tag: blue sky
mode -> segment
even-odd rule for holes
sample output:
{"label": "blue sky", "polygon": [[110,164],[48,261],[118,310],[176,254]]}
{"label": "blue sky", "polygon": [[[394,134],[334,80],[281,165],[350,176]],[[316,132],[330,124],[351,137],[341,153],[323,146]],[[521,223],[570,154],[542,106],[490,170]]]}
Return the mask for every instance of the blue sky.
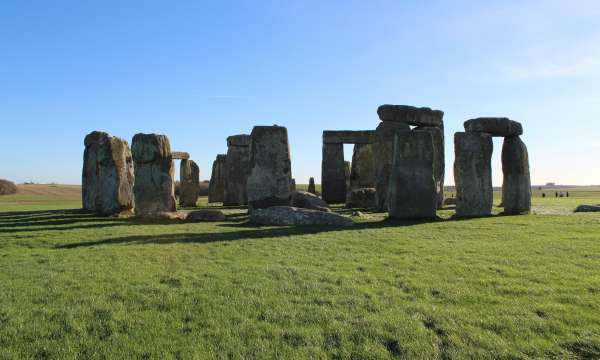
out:
{"label": "blue sky", "polygon": [[[320,178],[321,136],[324,129],[373,129],[378,125],[377,106],[386,103],[427,106],[445,111],[447,182],[452,184],[453,136],[467,119],[480,116],[507,116],[524,124],[524,140],[529,148],[533,183],[600,184],[600,1],[252,1],[31,1],[9,0],[0,2],[0,177],[18,181],[80,183],[84,134],[100,129],[129,140],[138,132],[168,134],[174,150],[188,151],[201,167],[201,178],[208,178],[215,155],[226,151],[226,136],[250,132],[253,125],[283,125],[288,128],[292,153],[292,170],[299,183],[311,177]],[[500,141],[495,141],[494,184],[501,185]]]}

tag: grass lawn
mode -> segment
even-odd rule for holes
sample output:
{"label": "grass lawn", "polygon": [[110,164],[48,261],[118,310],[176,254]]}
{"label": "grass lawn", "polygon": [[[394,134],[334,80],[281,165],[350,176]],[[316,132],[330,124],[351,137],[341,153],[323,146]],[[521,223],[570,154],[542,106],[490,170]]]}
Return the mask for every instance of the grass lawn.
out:
{"label": "grass lawn", "polygon": [[468,220],[451,220],[452,208],[440,212],[440,221],[414,223],[385,220],[385,214],[370,213],[352,228],[303,227],[259,227],[248,225],[243,209],[227,209],[229,221],[220,223],[146,223],[129,219],[101,218],[75,210],[81,205],[78,195],[17,195],[0,197],[0,359],[45,358],[59,359],[72,358],[201,358],[333,358],[378,359],[402,358],[439,359],[600,358],[600,214],[571,214],[576,204],[600,204],[600,191],[572,192],[569,198],[540,197],[536,190],[532,216],[498,216]]}

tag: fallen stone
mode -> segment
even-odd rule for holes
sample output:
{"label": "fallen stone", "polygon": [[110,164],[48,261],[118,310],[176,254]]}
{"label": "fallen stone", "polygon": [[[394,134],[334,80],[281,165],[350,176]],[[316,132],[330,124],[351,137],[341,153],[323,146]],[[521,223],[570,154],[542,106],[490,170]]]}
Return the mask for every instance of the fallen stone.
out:
{"label": "fallen stone", "polygon": [[355,189],[349,192],[347,197],[346,204],[346,208],[373,208],[377,206],[376,192],[376,188],[358,188],[360,189]]}
{"label": "fallen stone", "polygon": [[433,167],[435,152],[431,133],[427,131],[411,131],[409,132],[397,132],[395,141],[393,163],[390,178],[388,209],[390,217],[397,219],[409,219],[432,218],[436,217],[437,203],[437,195]]}
{"label": "fallen stone", "polygon": [[319,225],[342,226],[349,226],[354,224],[351,218],[334,213],[286,206],[276,206],[264,209],[255,209],[250,215],[250,222],[255,224],[266,225]]}
{"label": "fallen stone", "polygon": [[185,219],[187,221],[193,222],[198,221],[198,222],[205,221],[226,221],[226,215],[220,210],[203,209],[199,210],[192,211],[188,213]]}
{"label": "fallen stone", "polygon": [[327,212],[330,212],[331,210],[328,204],[323,200],[316,195],[308,192],[300,191],[293,191],[292,194],[292,207],[310,209]]}
{"label": "fallen stone", "polygon": [[480,132],[487,133],[493,136],[502,137],[510,137],[522,135],[523,133],[522,125],[518,122],[506,118],[490,117],[482,117],[469,120],[464,123],[465,132]]}
{"label": "fallen stone", "polygon": [[443,116],[443,112],[439,110],[433,110],[427,107],[423,107],[419,108],[406,105],[393,105],[385,104],[387,105],[382,105],[378,108],[377,113],[379,117],[382,121],[403,123],[415,126],[432,126],[436,127],[441,125]]}
{"label": "fallen stone", "polygon": [[577,213],[582,212],[600,212],[600,205],[580,205],[573,211]]}
{"label": "fallen stone", "polygon": [[531,187],[529,163],[527,147],[519,137],[509,137],[504,139],[502,151],[502,167],[503,175],[502,198],[502,204],[504,208],[504,213],[513,215],[530,213],[531,207]]}
{"label": "fallen stone", "polygon": [[251,136],[250,157],[251,171],[247,183],[248,203],[250,212],[256,209],[267,208],[272,206],[291,205],[292,182],[290,152],[287,129],[279,126],[255,126],[252,131]]}
{"label": "fallen stone", "polygon": [[132,144],[132,150],[135,172],[135,183],[134,187],[135,203],[135,213],[137,217],[147,217],[151,218],[162,217],[166,213],[176,212],[176,203],[174,193],[174,163],[172,159],[169,139],[165,135],[149,134],[137,134],[133,137]]}
{"label": "fallen stone", "polygon": [[94,131],[86,136],[84,142],[85,146],[82,179],[82,200],[84,209],[103,215],[112,215],[129,211],[134,207],[134,169],[131,151],[128,142],[103,132]]}
{"label": "fallen stone", "polygon": [[492,174],[491,167],[491,159],[493,148],[492,138],[488,133],[466,132],[457,132],[454,139],[455,147],[455,153],[454,174],[456,190],[456,216],[461,217],[466,217],[487,216],[491,214],[493,202]]}

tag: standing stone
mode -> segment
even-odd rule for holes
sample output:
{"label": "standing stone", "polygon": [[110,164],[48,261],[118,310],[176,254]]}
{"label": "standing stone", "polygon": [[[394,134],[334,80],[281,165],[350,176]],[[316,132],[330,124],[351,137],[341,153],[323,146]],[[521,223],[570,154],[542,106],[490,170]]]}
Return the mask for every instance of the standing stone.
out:
{"label": "standing stone", "polygon": [[436,190],[438,198],[438,208],[443,207],[444,195],[444,186],[445,164],[445,157],[443,121],[439,127],[418,127],[413,130],[418,131],[429,131],[432,136],[434,148],[434,175],[436,186]]}
{"label": "standing stone", "polygon": [[247,182],[250,171],[250,135],[237,135],[228,137],[227,142],[228,146],[228,150],[226,158],[225,175],[225,193],[223,202],[225,206],[234,206],[245,205],[248,203],[247,186]]}
{"label": "standing stone", "polygon": [[291,188],[292,192],[295,191],[296,191],[296,180],[293,178],[292,177],[291,184]]}
{"label": "standing stone", "polygon": [[191,207],[195,207],[198,199],[198,195],[200,180],[199,182],[200,171],[198,165],[192,160],[182,160],[180,166],[180,189],[179,202],[180,206]]}
{"label": "standing stone", "polygon": [[347,193],[350,189],[350,185],[351,169],[352,165],[350,161],[345,161],[344,164],[344,169],[345,183],[346,195],[347,197]]}
{"label": "standing stone", "polygon": [[375,163],[375,186],[376,190],[377,206],[381,211],[388,211],[387,197],[389,192],[388,188],[393,159],[394,141],[394,135],[400,131],[409,131],[410,127],[407,123],[381,122],[375,132],[375,141],[373,145],[373,151]]}
{"label": "standing stone", "polygon": [[290,205],[292,196],[291,187],[292,182],[290,152],[287,129],[279,126],[255,126],[251,134],[250,158],[251,170],[247,183],[248,203],[250,212],[257,209],[283,205]]}
{"label": "standing stone", "polygon": [[351,166],[350,185],[349,190],[352,190],[362,188],[374,188],[375,184],[375,168],[373,154],[373,144],[355,144],[354,146]]}
{"label": "standing stone", "polygon": [[437,202],[437,194],[433,168],[435,155],[434,147],[431,132],[427,131],[407,131],[398,132],[395,136],[393,163],[391,171],[389,189],[389,214],[391,218],[404,219],[432,218],[436,216]]}
{"label": "standing stone", "polygon": [[133,188],[134,180],[133,163],[130,149],[127,141],[110,135],[104,132],[94,131],[86,136],[84,142],[85,147],[82,177],[82,200],[84,209],[103,215],[110,215],[133,209],[134,205]]}
{"label": "standing stone", "polygon": [[316,189],[315,182],[313,177],[310,177],[307,192],[311,193],[316,195]]}
{"label": "standing stone", "polygon": [[493,148],[492,138],[490,134],[473,132],[457,132],[454,137],[455,149],[454,175],[456,190],[456,215],[459,217],[467,217],[486,216],[491,214],[493,199],[491,160]]}
{"label": "standing stone", "polygon": [[174,163],[172,159],[169,139],[165,135],[149,134],[140,134],[134,135],[132,143],[132,151],[135,173],[135,183],[134,187],[135,203],[135,215],[141,217],[158,217],[176,211],[176,202],[174,194]]}
{"label": "standing stone", "polygon": [[213,164],[209,188],[208,203],[221,203],[224,201],[225,183],[226,154],[218,154]]}
{"label": "standing stone", "polygon": [[322,197],[327,203],[331,204],[344,202],[346,197],[346,178],[343,143],[324,143],[323,146],[322,169]]}
{"label": "standing stone", "polygon": [[529,213],[531,208],[531,186],[528,154],[527,147],[517,135],[516,137],[508,137],[504,139],[502,151],[502,164],[503,176],[502,199],[505,214],[518,214]]}

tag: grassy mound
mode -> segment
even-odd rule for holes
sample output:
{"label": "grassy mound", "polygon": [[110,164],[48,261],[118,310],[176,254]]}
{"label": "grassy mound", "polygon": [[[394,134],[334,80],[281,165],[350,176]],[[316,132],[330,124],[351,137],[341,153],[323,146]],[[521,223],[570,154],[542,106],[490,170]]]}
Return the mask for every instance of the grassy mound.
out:
{"label": "grassy mound", "polygon": [[16,185],[12,182],[7,180],[1,179],[0,180],[0,195],[9,195],[16,194],[18,189]]}

